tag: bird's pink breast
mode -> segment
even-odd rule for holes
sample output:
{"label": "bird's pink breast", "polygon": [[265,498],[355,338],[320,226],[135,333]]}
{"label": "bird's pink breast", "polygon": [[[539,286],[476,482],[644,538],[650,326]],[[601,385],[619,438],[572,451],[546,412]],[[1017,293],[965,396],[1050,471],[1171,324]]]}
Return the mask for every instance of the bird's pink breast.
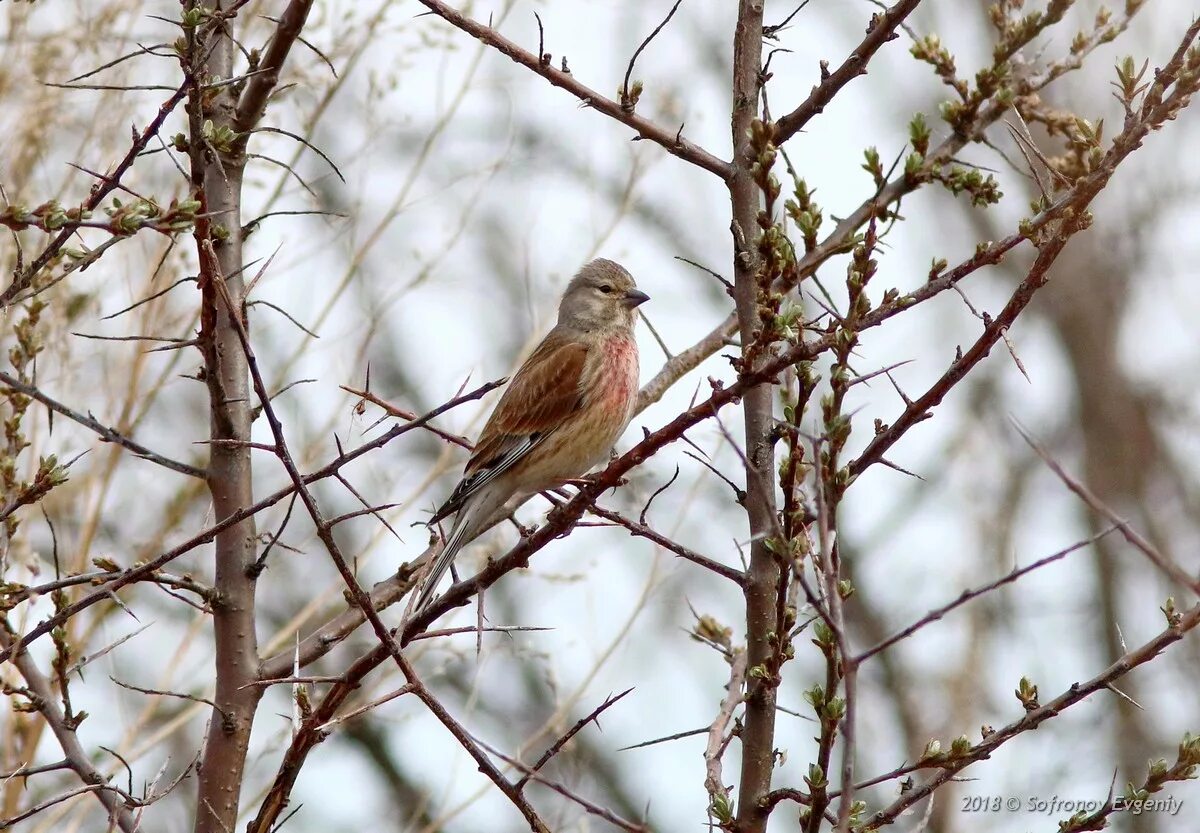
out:
{"label": "bird's pink breast", "polygon": [[533,491],[561,484],[563,480],[580,476],[605,460],[630,419],[638,390],[639,372],[636,345],[628,335],[614,335],[599,340],[584,375],[580,392],[584,395],[582,406],[532,454],[529,462],[522,467],[521,473]]}
{"label": "bird's pink breast", "polygon": [[609,338],[603,345],[605,356],[604,366],[599,383],[601,387],[601,397],[611,407],[617,410],[627,411],[632,408],[638,390],[639,372],[638,357],[635,343],[627,336],[622,334]]}

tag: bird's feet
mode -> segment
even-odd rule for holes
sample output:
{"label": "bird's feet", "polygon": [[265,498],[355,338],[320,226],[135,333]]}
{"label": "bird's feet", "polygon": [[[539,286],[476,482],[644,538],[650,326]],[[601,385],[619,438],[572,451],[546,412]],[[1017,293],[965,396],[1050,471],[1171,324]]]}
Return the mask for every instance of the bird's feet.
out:
{"label": "bird's feet", "polygon": [[519,522],[515,517],[511,520],[516,527],[522,540],[529,538],[537,531],[538,527],[536,524],[526,525]]}
{"label": "bird's feet", "polygon": [[[568,479],[565,484],[573,486],[579,489],[594,485],[600,481],[602,472],[598,472],[577,478]],[[616,483],[612,484],[612,488],[623,486],[627,484],[628,480],[622,476]]]}

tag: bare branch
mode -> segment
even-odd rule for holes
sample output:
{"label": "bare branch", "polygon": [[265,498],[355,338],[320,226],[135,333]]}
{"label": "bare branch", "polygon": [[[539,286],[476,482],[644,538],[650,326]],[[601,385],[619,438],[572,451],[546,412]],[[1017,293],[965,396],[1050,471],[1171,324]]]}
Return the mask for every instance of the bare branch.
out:
{"label": "bare branch", "polygon": [[576,722],[569,730],[556,740],[516,783],[515,788],[521,791],[530,778],[534,776],[580,731],[590,722],[596,722],[598,727],[600,714],[633,691],[632,687],[616,695],[611,695],[590,713]]}
{"label": "bare branch", "polygon": [[[225,530],[294,494],[296,490],[294,483],[240,509],[178,545],[147,561],[127,570],[119,577],[106,585],[106,590],[91,594],[70,604],[47,619],[22,636],[22,644],[27,645],[47,634],[67,620],[100,601],[109,600],[111,592],[133,583],[145,580],[167,564],[198,547],[210,542]],[[421,427],[439,415],[466,402],[477,400],[498,386],[502,382],[490,382],[450,400],[411,422],[395,426],[384,434],[336,457],[324,466],[303,478],[306,485],[331,477],[344,466],[373,450],[382,447],[401,435]],[[0,649],[0,663],[10,658],[11,649]],[[280,676],[288,670],[289,666],[270,676]]]}
{"label": "bare branch", "polygon": [[710,802],[709,815],[728,816],[731,810],[730,795],[722,776],[722,757],[729,740],[726,734],[737,707],[741,704],[747,664],[747,656],[744,649],[739,648],[733,651],[731,664],[730,679],[726,686],[726,693],[717,715],[707,730],[707,742],[704,755],[706,773],[704,783]]}
{"label": "bare branch", "polygon": [[632,94],[630,90],[630,80],[637,58],[670,21],[680,6],[682,0],[676,0],[672,7],[664,19],[641,43],[634,52],[628,63],[621,90],[621,106],[627,112],[632,113],[636,107],[640,89]]}
{"label": "bare branch", "polygon": [[634,129],[640,137],[655,142],[669,153],[712,173],[724,180],[731,175],[730,165],[682,137],[680,132],[667,129],[624,108],[620,103],[603,96],[578,81],[569,71],[557,69],[537,56],[520,47],[489,26],[477,22],[439,0],[419,0],[432,12],[452,25],[493,48],[546,79],[550,84],[565,90],[581,100],[586,105]]}
{"label": "bare branch", "polygon": [[1142,536],[1124,519],[1104,503],[1081,482],[1069,474],[1057,460],[1021,426],[1013,422],[1022,437],[1064,484],[1090,508],[1105,519],[1121,532],[1122,537],[1144,555],[1169,578],[1200,596],[1200,582],[1159,550]]}
{"label": "bare branch", "polygon": [[1134,669],[1157,657],[1161,652],[1200,624],[1200,603],[1178,616],[1177,620],[1154,638],[1138,648],[1125,654],[1098,675],[1085,682],[1072,684],[1070,688],[1052,700],[1026,712],[1022,718],[999,729],[961,755],[937,763],[942,768],[925,782],[906,792],[872,817],[858,829],[866,833],[888,825],[903,812],[931,795],[936,789],[973,763],[991,757],[999,747],[1016,737],[1036,728],[1046,721],[1124,676]]}
{"label": "bare branch", "polygon": [[[167,118],[186,97],[191,82],[184,81],[160,107],[158,113],[135,139],[128,152],[117,164],[107,178],[94,186],[83,206],[83,210],[92,212],[117,187],[121,179],[148,144],[152,137],[156,135]],[[69,228],[60,231],[26,269],[15,277],[10,285],[0,292],[0,310],[9,306],[30,287],[35,277],[55,256],[75,231]]]}
{"label": "bare branch", "polygon": [[807,99],[794,110],[777,120],[775,127],[775,143],[781,145],[798,132],[816,115],[822,112],[832,99],[854,78],[866,74],[867,66],[877,51],[884,45],[897,37],[896,31],[903,23],[905,19],[919,4],[921,0],[900,0],[884,12],[873,16],[864,39],[832,74],[823,69],[821,81],[815,86]]}
{"label": "bare branch", "polygon": [[479,741],[480,745],[513,767],[526,773],[527,777],[545,786],[577,804],[589,813],[603,819],[619,829],[632,833],[650,833],[649,828],[644,825],[635,823],[622,818],[611,811],[596,804],[578,795],[559,783],[546,778],[518,760],[504,754],[486,743]]}
{"label": "bare branch", "polygon": [[[87,786],[71,795],[93,792],[124,833],[136,833],[138,827],[130,811],[130,806],[115,788],[107,786],[107,778],[95,768],[79,740],[73,723],[67,719],[49,679],[39,670],[28,652],[21,649],[11,660],[25,681],[30,693],[36,698],[34,705],[43,718],[58,742],[69,766]],[[9,652],[16,646],[14,637],[7,632],[7,622],[0,621],[0,646]],[[46,804],[16,818],[3,821],[11,825],[51,805]]]}
{"label": "bare branch", "polygon": [[5,371],[0,371],[0,381],[10,388],[36,400],[52,410],[84,426],[96,433],[102,440],[123,446],[139,457],[158,464],[173,471],[203,480],[206,474],[203,470],[191,465],[173,460],[150,450],[112,428],[101,424],[90,415],[83,415],[42,393],[39,389],[25,384]]}
{"label": "bare branch", "polygon": [[312,6],[312,0],[291,0],[279,20],[271,39],[264,53],[257,73],[249,79],[238,101],[232,119],[232,128],[241,135],[239,141],[243,150],[251,132],[259,123],[265,111],[268,98],[278,84],[281,71],[293,45],[299,37]]}
{"label": "bare branch", "polygon": [[608,520],[625,528],[634,536],[645,538],[685,559],[694,563],[741,586],[745,584],[745,576],[741,571],[724,565],[685,546],[658,532],[647,525],[614,511],[595,505],[588,507],[589,513]]}
{"label": "bare branch", "polygon": [[1064,558],[1072,553],[1089,546],[1118,528],[1114,526],[1088,538],[1024,566],[1015,569],[995,580],[977,588],[963,591],[961,595],[952,602],[932,610],[917,620],[881,642],[853,657],[852,663],[858,665],[907,638],[926,626],[943,618],[946,614],[971,601],[1017,580],[1023,576]]}

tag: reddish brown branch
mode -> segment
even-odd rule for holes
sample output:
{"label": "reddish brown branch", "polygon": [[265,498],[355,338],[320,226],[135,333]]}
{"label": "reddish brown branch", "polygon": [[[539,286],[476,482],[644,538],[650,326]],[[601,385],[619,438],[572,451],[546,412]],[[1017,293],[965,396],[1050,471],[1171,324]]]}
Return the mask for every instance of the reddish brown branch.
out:
{"label": "reddish brown branch", "polygon": [[[156,115],[136,137],[125,155],[110,172],[93,185],[91,192],[82,205],[83,211],[91,211],[97,208],[112,191],[119,187],[120,181],[161,128],[168,117],[188,94],[190,82],[185,80],[160,107]],[[58,253],[73,233],[73,229],[68,228],[60,231],[25,270],[15,277],[12,283],[0,293],[0,309],[7,307],[23,292],[31,286],[36,276]]]}
{"label": "reddish brown branch", "polygon": [[594,505],[588,508],[588,512],[625,528],[634,536],[644,538],[673,553],[741,586],[745,584],[745,576],[741,571],[716,561],[689,548],[658,532],[647,525],[600,506]]}
{"label": "reddish brown branch", "polygon": [[1016,569],[993,581],[974,589],[965,590],[953,601],[932,610],[886,639],[854,656],[851,660],[852,664],[858,665],[909,637],[926,626],[941,619],[947,614],[967,603],[1015,581],[1027,574],[1060,560],[1070,554],[1094,543],[1101,538],[1111,533],[1116,527],[1111,527],[1098,534]]}
{"label": "reddish brown branch", "polygon": [[535,776],[570,740],[590,722],[596,722],[598,727],[600,714],[633,691],[632,687],[616,695],[611,695],[590,713],[578,721],[565,733],[550,746],[528,770],[524,776],[514,785],[519,792],[527,784],[531,777]]}
{"label": "reddish brown branch", "polygon": [[435,15],[546,79],[549,83],[566,91],[578,98],[586,105],[626,125],[636,131],[640,137],[654,142],[670,153],[716,175],[724,180],[728,179],[732,170],[730,164],[714,156],[681,136],[681,131],[672,131],[636,114],[632,109],[602,95],[580,82],[566,69],[557,69],[549,62],[517,45],[492,28],[468,17],[440,0],[419,0]]}
{"label": "reddish brown branch", "polygon": [[[113,592],[125,586],[150,579],[162,567],[196,548],[212,541],[219,534],[242,520],[276,504],[294,494],[296,490],[293,484],[284,487],[218,522],[158,556],[125,571],[96,591],[74,602],[36,626],[21,638],[21,644],[26,645],[46,635],[72,617],[99,602],[111,599]],[[415,420],[395,426],[380,436],[338,456],[321,468],[305,476],[304,483],[308,485],[335,475],[343,467],[373,450],[382,447],[407,432],[423,427],[428,421],[461,404],[479,399],[498,386],[502,382],[488,382],[474,390],[451,399]],[[10,658],[12,649],[0,649],[0,663]],[[354,627],[362,623],[360,618]]]}
{"label": "reddish brown branch", "polygon": [[822,77],[820,83],[813,88],[808,98],[793,111],[778,119],[775,126],[775,144],[781,145],[798,132],[815,116],[823,111],[826,105],[851,81],[867,72],[867,65],[878,50],[896,37],[896,31],[903,23],[905,19],[919,4],[921,0],[901,0],[885,11],[873,16],[864,39],[834,72]]}
{"label": "reddish brown branch", "polygon": [[1091,221],[1086,209],[1108,183],[1120,164],[1140,146],[1145,137],[1186,104],[1191,90],[1175,84],[1185,60],[1186,48],[1196,39],[1200,26],[1199,20],[1190,27],[1175,55],[1158,73],[1155,87],[1148,93],[1139,111],[1128,115],[1124,128],[1092,171],[1080,179],[1062,201],[1056,204],[1053,221],[1044,223],[1036,234],[1026,228],[1021,234],[1030,235],[1038,246],[1038,253],[1027,274],[998,315],[987,323],[983,332],[965,353],[961,354],[923,395],[912,401],[892,424],[875,436],[861,454],[849,466],[850,475],[856,476],[877,461],[915,424],[928,418],[931,412],[968,372],[987,356],[1039,290],[1048,282],[1050,268],[1072,236],[1087,227]]}
{"label": "reddish brown branch", "polygon": [[[359,609],[372,627],[381,645],[393,659],[406,679],[410,690],[421,700],[473,758],[479,768],[513,804],[520,811],[535,833],[550,833],[518,788],[507,780],[462,727],[420,681],[410,663],[402,656],[400,643],[379,617],[372,600],[361,587],[333,535],[333,524],[326,520],[291,455],[280,420],[274,409],[241,317],[241,312],[221,275],[214,275],[214,287],[225,305],[248,367],[251,380],[275,441],[275,452],[291,479],[299,497],[314,524],[316,532]],[[287,805],[294,780],[293,770],[304,760],[303,756],[294,764],[286,761],[251,828],[251,833],[266,833],[275,825],[278,815]],[[323,733],[304,737],[320,739]],[[253,686],[252,691],[261,692],[261,687]]]}
{"label": "reddish brown branch", "polygon": [[1152,660],[1166,648],[1200,625],[1200,603],[1179,616],[1176,622],[1142,646],[1125,654],[1094,678],[1083,683],[1073,683],[1068,690],[1052,700],[1029,711],[1020,719],[997,730],[965,753],[945,762],[939,771],[927,781],[906,792],[856,830],[867,833],[892,823],[901,813],[928,797],[935,790],[972,764],[990,757],[1003,745],[1014,738],[1039,726],[1068,708],[1097,692],[1103,690],[1135,668]]}

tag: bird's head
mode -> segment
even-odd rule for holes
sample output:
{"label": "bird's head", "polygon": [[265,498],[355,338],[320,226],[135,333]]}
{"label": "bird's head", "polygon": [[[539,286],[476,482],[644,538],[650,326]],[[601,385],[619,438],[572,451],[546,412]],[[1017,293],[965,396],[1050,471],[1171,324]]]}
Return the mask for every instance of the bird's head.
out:
{"label": "bird's head", "polygon": [[634,280],[627,270],[612,260],[596,259],[583,266],[568,285],[560,303],[558,322],[562,325],[585,331],[625,328],[632,329],[637,314],[636,308],[650,298],[638,289]]}

